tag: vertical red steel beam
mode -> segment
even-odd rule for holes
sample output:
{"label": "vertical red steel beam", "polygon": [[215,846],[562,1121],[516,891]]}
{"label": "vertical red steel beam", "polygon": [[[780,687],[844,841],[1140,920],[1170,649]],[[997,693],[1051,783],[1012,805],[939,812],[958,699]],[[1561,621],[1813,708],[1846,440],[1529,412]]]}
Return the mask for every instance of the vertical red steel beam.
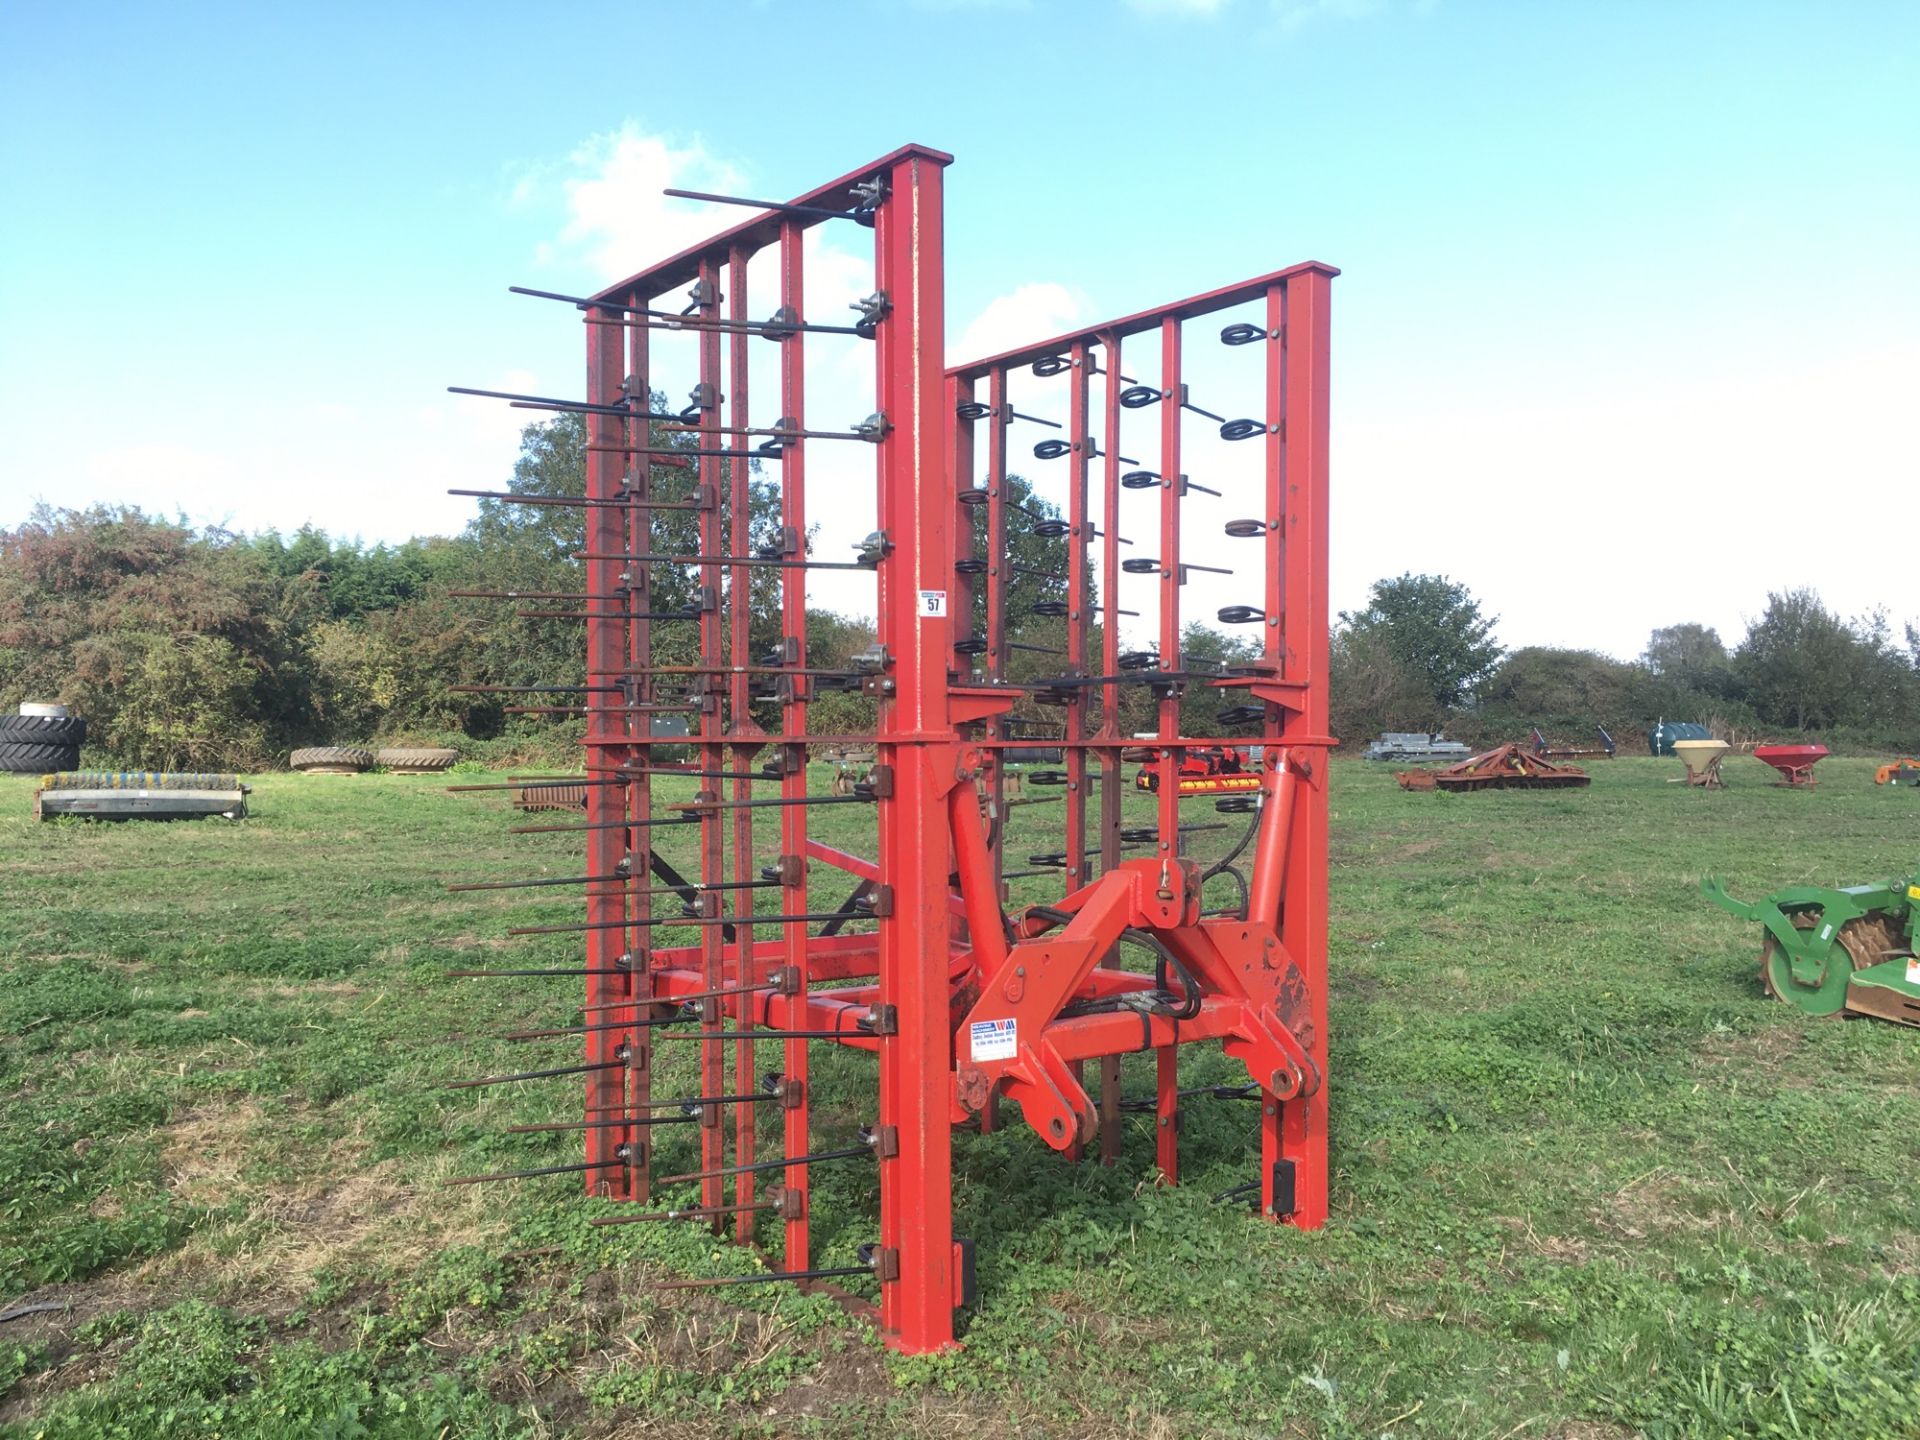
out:
{"label": "vertical red steel beam", "polygon": [[[1105,363],[1104,423],[1101,496],[1102,562],[1101,603],[1102,614],[1101,673],[1110,677],[1119,674],[1120,628],[1120,441],[1123,410],[1121,403],[1121,338],[1116,332],[1101,337]],[[1122,796],[1122,763],[1120,750],[1111,747],[1101,750],[1099,835],[1102,873],[1116,868],[1121,860]],[[1120,1150],[1122,1131],[1119,1056],[1107,1056],[1100,1064],[1100,1154],[1104,1164],[1116,1163]],[[1117,739],[1121,733],[1121,685],[1111,678],[1101,685],[1102,719],[1099,733],[1104,739]]]}
{"label": "vertical red steel beam", "polygon": [[[1182,406],[1182,328],[1179,319],[1170,316],[1161,322],[1161,388],[1167,394],[1161,403],[1159,460],[1160,476],[1159,552],[1161,559],[1158,647],[1161,667],[1172,672],[1181,669],[1181,626]],[[1178,764],[1173,743],[1180,731],[1180,696],[1169,689],[1157,706],[1157,853],[1163,858],[1181,851]],[[1178,1044],[1161,1047],[1156,1054],[1156,1161],[1164,1184],[1178,1184]]]}
{"label": "vertical red steel beam", "polygon": [[[1269,436],[1269,516],[1284,519],[1270,593],[1277,593],[1282,624],[1269,627],[1267,654],[1282,661],[1284,679],[1303,682],[1301,705],[1285,710],[1280,739],[1294,776],[1280,931],[1284,950],[1300,968],[1306,986],[1311,1034],[1297,1034],[1324,1078],[1327,1073],[1327,792],[1330,337],[1331,272],[1318,267],[1296,273],[1268,293],[1267,328],[1281,338],[1268,341],[1269,420],[1279,420],[1280,432]],[[1327,1088],[1323,1082],[1315,1095],[1286,1102],[1276,1124],[1269,1118],[1263,1125],[1263,1210],[1271,1214],[1273,1160],[1293,1160],[1296,1201],[1289,1222],[1306,1229],[1322,1225],[1327,1213]],[[1274,1108],[1271,1096],[1263,1100],[1263,1112]]]}
{"label": "vertical red steel beam", "polygon": [[[1074,341],[1070,351],[1068,523],[1069,531],[1067,670],[1075,677],[1087,676],[1092,584],[1088,553],[1091,544],[1088,481],[1092,444],[1090,418],[1091,352],[1085,338]],[[1064,755],[1068,780],[1065,803],[1067,828],[1066,845],[1069,891],[1089,882],[1092,873],[1086,847],[1088,810],[1087,709],[1092,700],[1089,685],[1068,686]],[[1083,1158],[1084,1146],[1077,1134],[1064,1153],[1076,1163]],[[1084,1086],[1084,1063],[1075,1061],[1071,1067],[1077,1082]]]}
{"label": "vertical red steel beam", "polygon": [[[1088,674],[1089,600],[1092,590],[1088,561],[1089,532],[1088,495],[1090,354],[1084,339],[1071,346],[1069,417],[1070,438],[1068,496],[1069,535],[1067,671],[1078,678]],[[1086,851],[1087,792],[1086,709],[1090,698],[1086,685],[1068,686],[1065,758],[1068,777],[1066,808],[1069,891],[1087,883],[1091,876]]]}
{"label": "vertical red steel beam", "polygon": [[[614,924],[626,918],[626,899],[617,889],[590,889],[586,909],[588,923],[612,926],[588,931],[586,1005],[602,1005],[631,998],[629,978],[613,972],[633,933]],[[627,816],[623,786],[587,786],[587,820],[600,828],[587,831],[588,873],[611,874],[625,853],[627,832],[617,826]],[[615,414],[589,413],[586,498],[608,502],[619,498],[626,422]],[[587,399],[597,406],[617,405],[622,397],[624,341],[621,329],[611,323],[583,326],[587,341]],[[586,672],[615,673],[624,662],[627,644],[621,599],[586,600]],[[620,702],[598,691],[588,692],[585,744],[590,769],[615,764],[625,752],[625,719]],[[586,508],[585,537],[589,553],[619,554],[625,538],[625,515],[612,504],[598,504]],[[626,1076],[622,1070],[589,1071],[584,1090],[589,1119],[615,1114],[626,1101]],[[598,1168],[618,1159],[621,1148],[639,1143],[637,1129],[621,1126],[586,1130],[586,1162]],[[586,1171],[588,1193],[627,1199],[632,1188],[625,1169],[595,1168]],[[612,595],[619,582],[619,561],[586,561],[586,592],[593,596]],[[613,1061],[625,1037],[617,1029],[587,1034],[586,1063]],[[595,312],[600,319],[616,320],[614,312]]]}
{"label": "vertical red steel beam", "polygon": [[[651,917],[651,788],[651,745],[634,745],[625,752],[627,765],[643,769],[627,787],[627,817],[640,822],[624,836],[626,852],[635,856],[628,913],[643,921]],[[636,507],[626,512],[627,554],[651,553],[651,510],[645,505],[651,494],[652,422],[642,417],[628,423],[637,454],[628,458],[628,492]],[[636,1057],[631,1068],[628,1101],[634,1111],[646,1115],[651,1090],[652,1028],[635,1026],[632,1042]],[[652,411],[650,376],[650,332],[644,325],[627,326],[629,374],[638,380],[637,396],[644,411]],[[620,590],[631,613],[646,613],[651,607],[650,569],[642,562],[619,565],[617,572],[629,577]],[[628,622],[629,663],[637,667],[651,662],[651,622],[644,619]],[[639,1148],[640,1163],[632,1167],[634,1201],[643,1203],[651,1198],[651,1145],[649,1140]],[[651,971],[645,964],[636,964],[633,992],[639,1001],[653,994]],[[628,732],[651,736],[651,715],[644,711],[628,718]],[[632,692],[644,701],[651,701],[651,688],[637,670],[634,677],[644,685]],[[589,677],[589,683],[607,683],[605,677]],[[642,1137],[650,1134],[651,1127],[638,1127]]]}
{"label": "vertical red steel beam", "polygon": [[[713,437],[708,444],[735,452],[723,462],[729,479],[727,513],[730,556],[747,557],[753,553],[749,464],[742,453],[750,449],[748,330],[741,327],[725,337],[730,372],[728,404],[733,434]],[[730,674],[728,699],[730,732],[736,737],[731,768],[742,773],[750,770],[759,744],[737,742],[752,727],[750,701],[752,566],[737,564],[729,567],[728,583]],[[752,961],[754,890],[744,887],[734,892],[736,923],[731,985],[753,984],[760,978]],[[730,247],[727,265],[726,301],[729,317],[744,327],[749,320],[747,300],[748,252],[738,245]],[[751,808],[734,811],[733,880],[739,883],[755,879]],[[754,1172],[735,1176],[735,1204],[744,1208],[734,1217],[737,1241],[751,1244],[756,1217],[747,1207],[753,1201]],[[756,1106],[734,1105],[735,1159],[743,1163],[755,1158]],[[734,1069],[737,1093],[751,1093],[755,1084],[754,1043],[747,1038],[735,1042]],[[752,998],[740,995],[729,1004],[740,1030],[751,1030]],[[753,781],[738,779],[732,782],[735,801],[752,799]]]}
{"label": "vertical red steel beam", "polygon": [[[798,1086],[799,1102],[783,1110],[783,1154],[800,1156],[810,1151],[810,1108],[809,1041],[784,1041],[784,1074]],[[792,857],[798,872],[782,890],[784,913],[808,914],[807,849],[807,806],[790,802],[781,815],[782,857]],[[789,1271],[810,1268],[809,1167],[803,1164],[784,1168],[784,1187],[799,1198],[785,1222],[784,1265]],[[805,501],[806,441],[797,438],[787,447],[781,463],[782,523],[805,543],[807,525]],[[806,428],[804,332],[795,332],[781,341],[781,414],[803,433]],[[781,307],[804,318],[803,228],[791,218],[782,223],[780,237]],[[779,571],[783,632],[796,643],[799,668],[808,665],[805,569],[791,568]],[[801,997],[786,1008],[783,1022],[791,1029],[801,1018],[810,971],[807,923],[789,921],[783,927],[785,965],[799,974]],[[802,736],[807,731],[807,677],[796,675],[783,714],[783,733]],[[808,795],[807,751],[803,745],[782,751],[787,760],[797,751],[800,765],[786,764],[781,794],[789,802],[803,801]]]}
{"label": "vertical red steel beam", "polygon": [[[975,537],[980,526],[973,506],[959,503],[960,492],[975,488],[975,422],[958,417],[959,406],[973,401],[976,387],[970,378],[955,376],[948,379],[945,422],[950,432],[949,452],[954,456],[952,533],[954,561],[975,556]],[[950,608],[954,618],[950,637],[955,644],[973,634],[976,587],[971,576],[953,569]],[[950,660],[950,669],[963,677],[971,671],[972,659],[954,654]]]}
{"label": "vertical red steel beam", "polygon": [[[1120,491],[1121,369],[1121,342],[1117,333],[1101,337],[1105,363],[1104,424],[1101,489],[1102,572],[1101,587],[1101,674],[1112,677],[1119,673],[1119,598],[1121,567],[1119,520]],[[1101,752],[1100,837],[1102,871],[1114,869],[1120,861],[1121,797],[1121,761],[1117,750],[1108,749]],[[1111,739],[1120,736],[1121,685],[1111,678],[1101,685],[1102,722],[1099,735]]]}
{"label": "vertical red steel beam", "polygon": [[951,567],[943,370],[942,163],[912,154],[891,166],[875,229],[877,285],[892,304],[877,336],[878,392],[889,427],[878,448],[882,526],[893,545],[879,569],[879,625],[893,663],[894,693],[881,704],[877,739],[881,761],[893,767],[893,796],[879,803],[880,872],[892,891],[892,913],[879,923],[879,994],[895,1015],[895,1033],[879,1041],[880,1121],[883,1137],[897,1137],[897,1153],[880,1158],[880,1246],[897,1257],[897,1277],[880,1284],[882,1328],[909,1354],[950,1347],[956,1297],[951,1195],[948,865],[950,851],[946,803],[956,758],[945,669],[951,621],[945,606],[927,597],[946,593]]}
{"label": "vertical red steel beam", "polygon": [[[1007,433],[1010,425],[1005,367],[995,365],[988,376],[988,402],[991,408],[987,464],[988,505],[987,510],[987,604],[988,678],[995,682],[1005,681],[1008,670],[1007,619],[1006,598],[1012,582],[1007,527]],[[997,895],[1005,903],[1004,854],[1008,833],[1004,762],[997,752],[992,758],[990,794],[1000,823],[1000,843],[994,846],[991,855]],[[988,733],[994,738],[1005,738],[1009,731],[999,716],[990,721]],[[991,1128],[996,1107],[990,1104],[983,1113],[983,1128]]]}
{"label": "vertical red steel beam", "polygon": [[[1168,393],[1161,406],[1159,551],[1161,559],[1158,646],[1161,668],[1176,672],[1182,665],[1181,612],[1182,417],[1182,332],[1180,320],[1169,316],[1161,322],[1161,389]],[[1180,849],[1179,821],[1178,762],[1173,743],[1180,732],[1180,696],[1170,691],[1159,702],[1157,720],[1157,767],[1158,771],[1157,816],[1160,855],[1177,854]]]}
{"label": "vertical red steel beam", "polygon": [[[697,437],[702,454],[697,468],[704,504],[698,513],[700,554],[711,558],[725,553],[721,512],[721,462],[712,452],[725,447],[721,438],[707,434]],[[699,623],[699,662],[704,668],[723,665],[726,636],[718,601],[723,579],[722,565],[710,559],[700,566],[700,582],[717,603],[701,613]],[[723,721],[718,675],[711,672],[697,677],[706,684],[699,709],[702,769],[717,772],[726,769]],[[711,403],[699,411],[699,425],[710,431],[720,426],[721,340],[719,329],[709,328],[700,333],[698,376],[702,397]],[[700,813],[702,883],[712,885],[725,881],[725,812],[707,808]],[[704,987],[712,991],[726,986],[723,928],[715,925],[700,926]],[[713,1171],[724,1165],[724,1117],[717,1107],[703,1107],[701,1122],[701,1171]],[[717,1039],[700,1041],[701,1094],[725,1094],[725,1042]],[[700,259],[697,280],[703,300],[695,306],[702,320],[720,320],[718,264],[711,256]],[[711,1175],[702,1180],[702,1206],[717,1213],[724,1203],[724,1178]],[[723,781],[698,781],[700,788],[720,795]],[[710,1005],[709,1014],[719,1014],[718,1007]],[[716,1218],[713,1229],[723,1228]]]}

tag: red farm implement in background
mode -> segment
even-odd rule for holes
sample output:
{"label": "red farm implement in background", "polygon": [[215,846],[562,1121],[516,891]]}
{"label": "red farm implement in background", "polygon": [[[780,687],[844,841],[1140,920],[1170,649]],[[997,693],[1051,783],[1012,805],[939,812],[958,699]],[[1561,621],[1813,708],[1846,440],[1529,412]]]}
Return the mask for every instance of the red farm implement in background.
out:
{"label": "red farm implement in background", "polygon": [[[546,1127],[584,1135],[582,1159],[508,1174],[578,1173],[608,1207],[595,1224],[691,1219],[763,1248],[772,1270],[686,1284],[829,1281],[877,1292],[877,1321],[893,1348],[923,1353],[950,1346],[990,1214],[954,1236],[953,1137],[997,1125],[1003,1100],[1062,1155],[1120,1158],[1120,1056],[1154,1054],[1156,1145],[1159,1178],[1177,1180],[1180,1047],[1214,1041],[1247,1072],[1260,1158],[1251,1189],[1264,1216],[1313,1229],[1326,1216],[1327,542],[1330,267],[1311,262],[947,369],[943,363],[942,153],[909,146],[785,204],[693,196],[753,208],[744,222],[593,296],[546,295],[581,311],[587,352],[586,398],[498,397],[586,421],[585,511],[584,589],[558,598],[586,630],[586,679],[550,711],[585,715],[588,774],[583,821],[521,828],[581,833],[587,857],[579,884],[584,907],[584,940],[584,982],[584,1022],[537,1033],[581,1035],[579,1063],[465,1084],[585,1077],[584,1114]],[[1196,751],[1260,744],[1252,793],[1217,802],[1247,818],[1245,873],[1191,856],[1178,778]],[[1058,748],[1061,770],[1026,778],[1060,790],[1058,851],[1007,868],[1005,755]],[[870,1242],[823,1265],[814,1244],[816,1166],[876,1166],[877,1216]],[[1232,668],[1182,664],[1183,592],[1193,575],[1237,577],[1217,620],[1257,634],[1252,658]],[[809,653],[809,584],[865,583],[874,643],[836,668]],[[817,1129],[811,1069],[823,1046],[871,1056],[872,1100],[858,1137]],[[1029,535],[1065,542],[1064,596],[1033,605],[1063,633],[1057,646],[1024,643],[1014,552]],[[871,267],[851,324],[826,323],[809,287],[815,229]],[[1123,824],[1126,700],[1154,717],[1152,823]],[[872,750],[872,767],[842,795],[809,783],[809,757],[830,748]],[[809,705],[848,689],[871,701],[872,729],[824,734]],[[869,817],[861,854],[826,843],[810,827],[826,805]],[[809,526],[855,517],[869,533],[848,558],[814,556]],[[853,365],[872,371],[852,424],[813,405]],[[689,715],[691,762],[658,764],[656,715]],[[1227,700],[1216,735],[1184,733],[1182,702],[1206,689]],[[754,596],[778,607],[778,642],[762,650],[752,631]],[[1036,435],[1032,488],[1017,491],[1009,449]],[[1195,346],[1207,349],[1210,412],[1189,396]],[[776,516],[757,522],[753,486],[771,481]],[[1196,529],[1209,560],[1230,555],[1233,568],[1185,561]],[[1013,877],[1048,903],[1008,907]],[[1123,616],[1153,648],[1122,651]],[[1017,496],[1058,496],[1054,513]]]}
{"label": "red farm implement in background", "polygon": [[1776,770],[1782,778],[1780,783],[1791,788],[1813,788],[1817,783],[1813,771],[1814,766],[1830,752],[1822,744],[1762,744],[1754,747],[1752,753],[1754,757]]}
{"label": "red farm implement in background", "polygon": [[[1183,795],[1228,794],[1239,792],[1259,792],[1264,781],[1243,747],[1220,745],[1190,747],[1179,753],[1176,762],[1179,792]],[[1128,751],[1125,759],[1146,761],[1135,775],[1135,785],[1140,791],[1157,792],[1161,784],[1162,766],[1157,752],[1149,749],[1144,751]]]}
{"label": "red farm implement in background", "polygon": [[1398,771],[1395,776],[1404,790],[1443,790],[1457,793],[1493,789],[1553,789],[1588,787],[1592,778],[1576,766],[1543,758],[1534,751],[1511,742],[1441,769]]}

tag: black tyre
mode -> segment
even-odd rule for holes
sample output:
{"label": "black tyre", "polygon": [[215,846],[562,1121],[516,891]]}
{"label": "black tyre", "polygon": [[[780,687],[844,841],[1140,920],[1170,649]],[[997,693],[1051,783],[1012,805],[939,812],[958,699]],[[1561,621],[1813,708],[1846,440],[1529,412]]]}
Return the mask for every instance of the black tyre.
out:
{"label": "black tyre", "polygon": [[374,763],[373,752],[360,747],[311,747],[293,751],[289,759],[289,768],[308,773],[358,773],[367,769]]}
{"label": "black tyre", "polygon": [[0,741],[0,772],[32,774],[45,774],[77,769],[79,762],[79,747],[74,745],[11,741]]}
{"label": "black tyre", "polygon": [[445,771],[460,759],[459,752],[450,748],[430,747],[413,748],[383,748],[376,753],[376,763],[390,771],[399,774],[421,774]]}
{"label": "black tyre", "polygon": [[85,719],[72,716],[12,716],[0,716],[0,744],[16,743],[77,748],[84,742],[86,730]]}

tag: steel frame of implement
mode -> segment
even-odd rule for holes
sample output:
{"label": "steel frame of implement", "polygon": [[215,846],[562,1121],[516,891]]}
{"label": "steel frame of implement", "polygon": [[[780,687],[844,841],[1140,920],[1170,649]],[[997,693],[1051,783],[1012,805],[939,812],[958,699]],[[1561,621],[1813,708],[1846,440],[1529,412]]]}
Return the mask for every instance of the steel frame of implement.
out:
{"label": "steel frame of implement", "polygon": [[[574,300],[585,328],[587,460],[582,598],[587,674],[631,676],[631,685],[582,687],[587,763],[585,891],[584,1175],[588,1193],[614,1203],[652,1204],[653,1066],[662,1007],[697,1003],[698,1086],[697,1146],[672,1167],[699,1184],[670,1210],[776,1251],[774,1278],[869,1274],[887,1343],[910,1354],[949,1348],[971,1289],[972,1242],[953,1235],[952,1136],[1010,1101],[1053,1149],[1119,1158],[1119,1056],[1151,1049],[1156,1058],[1157,1168],[1177,1181],[1178,1046],[1218,1040],[1259,1090],[1260,1212],[1311,1229],[1326,1218],[1326,876],[1328,372],[1331,267],[1312,262],[950,369],[944,362],[943,152],[909,145],[600,291]],[[875,731],[865,736],[810,736],[805,565],[757,567],[749,527],[749,457],[705,448],[687,471],[653,471],[686,433],[792,432],[780,452],[779,525],[805,536],[810,444],[806,364],[826,347],[872,345],[878,429],[870,448],[877,521]],[[982,813],[1006,813],[1001,751],[1020,744],[1008,663],[1019,617],[1008,613],[1009,532],[1033,517],[1007,501],[1007,426],[1032,417],[1023,392],[1035,362],[1065,380],[1069,612],[1059,704],[1066,776],[1062,892],[1053,905],[1008,918],[1002,860]],[[1264,710],[1259,732],[1258,806],[1240,909],[1203,914],[1203,867],[1185,853],[1178,768],[1182,690],[1205,684]],[[874,1054],[879,1213],[871,1266],[818,1270],[810,1247],[810,1164],[843,1153],[813,1130],[809,1057],[817,1043]],[[1267,523],[1236,552],[1263,620],[1258,662],[1216,677],[1181,669],[1182,538],[1218,489]],[[714,603],[693,616],[704,686],[689,737],[653,737],[643,710],[674,671],[654,664],[649,566],[654,512],[693,504],[698,544],[686,568]],[[1181,465],[1183,426],[1218,417],[1187,400],[1181,359],[1198,321],[1255,308],[1258,344],[1236,339],[1258,407],[1217,406],[1247,438],[1244,486],[1222,475],[1188,489]],[[877,847],[872,859],[838,852],[809,833],[808,749],[849,740],[872,745]],[[825,325],[806,311],[805,233],[839,218],[843,240],[871,236],[874,286],[859,327]],[[669,948],[647,938],[688,918],[656,914],[648,877],[657,817],[697,840],[698,938]],[[1158,451],[1156,570],[1121,565],[1121,473]],[[1142,683],[1121,660],[1122,582],[1156,589],[1158,672]],[[1151,744],[1161,781],[1151,842],[1122,824],[1124,749]],[[711,788],[692,808],[653,795],[652,747],[687,744]],[[777,585],[786,665],[752,655],[749,596]],[[1152,682],[1158,721],[1151,741],[1119,733],[1122,691]],[[861,908],[810,904],[809,869],[821,864],[854,877]],[[650,340],[683,329],[698,373],[655,376]],[[778,1046],[778,1136],[754,1104],[756,1065]],[[644,399],[692,380],[695,418],[658,423]],[[1160,959],[1153,977],[1108,964],[1121,942],[1149,945]],[[748,362],[772,345],[779,354],[775,395]],[[773,1173],[780,1204],[756,1198],[755,1181]],[[785,669],[795,678],[770,695],[756,681]],[[1090,1061],[1100,1068],[1097,1099],[1081,1081]],[[687,324],[632,324],[665,313]]]}

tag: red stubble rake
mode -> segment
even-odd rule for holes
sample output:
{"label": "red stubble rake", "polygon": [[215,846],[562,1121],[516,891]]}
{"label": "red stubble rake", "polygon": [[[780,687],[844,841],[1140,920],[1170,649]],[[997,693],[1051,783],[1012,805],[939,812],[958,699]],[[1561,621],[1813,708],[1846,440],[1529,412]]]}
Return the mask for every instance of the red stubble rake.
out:
{"label": "red stubble rake", "polygon": [[[1171,1184],[1178,1164],[1179,1046],[1214,1040],[1245,1066],[1261,1105],[1260,1213],[1308,1229],[1326,1218],[1327,435],[1330,267],[1309,263],[949,370],[943,363],[942,173],[950,156],[910,146],[721,234],[592,297],[581,297],[588,353],[586,402],[502,396],[587,417],[585,592],[568,602],[587,633],[582,704],[539,707],[588,717],[585,826],[585,850],[586,922],[586,936],[584,1043],[585,1108],[582,1165],[590,1195],[627,1203],[598,1220],[702,1219],[750,1244],[764,1212],[783,1226],[777,1269],[748,1279],[870,1282],[888,1343],[913,1354],[950,1347],[971,1283],[971,1244],[953,1237],[952,1138],[957,1126],[994,1127],[1004,1098],[1054,1150],[1119,1157],[1119,1057],[1155,1053],[1158,1170]],[[872,453],[878,531],[849,569],[873,574],[877,645],[853,672],[828,676],[807,661],[806,552],[808,451],[823,444]],[[1059,675],[1011,679],[1009,440],[1044,434],[1034,473],[1066,478],[1067,610]],[[1009,916],[1002,825],[1008,808],[1004,752],[1037,743],[1013,734],[1012,710],[1036,697],[1058,713],[1065,797],[1059,896]],[[1260,745],[1251,830],[1242,904],[1202,913],[1203,866],[1185,852],[1177,770],[1188,745]],[[867,1157],[879,1165],[878,1237],[854,1266],[814,1267],[809,1235],[811,1165]],[[1258,658],[1228,669],[1183,669],[1181,591],[1192,572],[1259,572],[1258,602],[1220,610],[1221,621],[1258,626]],[[873,237],[873,296],[853,326],[805,320],[805,232],[822,224]],[[813,1150],[809,1054],[822,1042],[874,1054],[879,1092],[858,1145]],[[1260,317],[1222,331],[1259,402],[1232,420],[1192,403],[1181,377],[1194,322],[1251,305]],[[873,417],[844,431],[809,428],[806,362],[829,345],[875,346]],[[697,335],[697,384],[681,416],[654,414],[651,393],[685,384],[650,367],[649,338],[664,329]],[[810,733],[808,699],[828,682],[875,697],[878,728],[863,737]],[[850,796],[809,793],[807,756],[827,744],[872,746],[874,771]],[[877,853],[852,856],[809,835],[809,811],[825,803],[872,806]],[[1123,827],[1124,767],[1144,743],[1160,776],[1151,830]],[[1180,697],[1208,686],[1228,693],[1240,735],[1183,736]],[[653,1059],[673,1040],[699,1047],[698,1095],[654,1098]],[[1232,442],[1233,476],[1185,477],[1182,440],[1202,420]],[[774,656],[751,654],[749,589],[768,574],[779,588],[783,645]],[[655,746],[692,743],[699,789],[692,802],[653,793]],[[750,461],[779,483],[781,539],[756,548],[748,533]],[[1035,374],[1065,381],[1068,419],[1032,425],[1010,397]],[[652,610],[651,568],[670,563],[697,569],[697,605],[672,613]],[[1122,576],[1157,610],[1154,652],[1122,652]],[[1157,495],[1155,540],[1122,555],[1122,491]],[[675,510],[697,514],[698,555],[661,555],[652,521]],[[1123,691],[1148,685],[1157,722],[1151,742],[1120,733]],[[749,400],[749,347],[779,347],[778,401]],[[746,266],[763,250],[778,256],[778,294],[751,319]],[[654,665],[655,643],[666,625],[697,629],[697,665]],[[818,908],[809,880],[838,869],[853,882],[849,901]],[[655,1138],[689,1133],[698,1148],[656,1178]],[[698,874],[684,876],[655,846],[697,839]],[[698,1201],[653,1209],[656,1185],[698,1181]],[[1122,942],[1153,954],[1153,975],[1118,968]],[[655,735],[657,716],[690,712],[689,738]],[[778,833],[777,859],[755,858],[756,817]],[[1151,471],[1119,454],[1124,443],[1159,448]],[[693,927],[693,943],[655,944],[667,927]],[[1210,563],[1182,562],[1194,526]],[[778,1147],[761,1128],[777,1109]],[[772,1048],[780,1071],[757,1076]]]}

